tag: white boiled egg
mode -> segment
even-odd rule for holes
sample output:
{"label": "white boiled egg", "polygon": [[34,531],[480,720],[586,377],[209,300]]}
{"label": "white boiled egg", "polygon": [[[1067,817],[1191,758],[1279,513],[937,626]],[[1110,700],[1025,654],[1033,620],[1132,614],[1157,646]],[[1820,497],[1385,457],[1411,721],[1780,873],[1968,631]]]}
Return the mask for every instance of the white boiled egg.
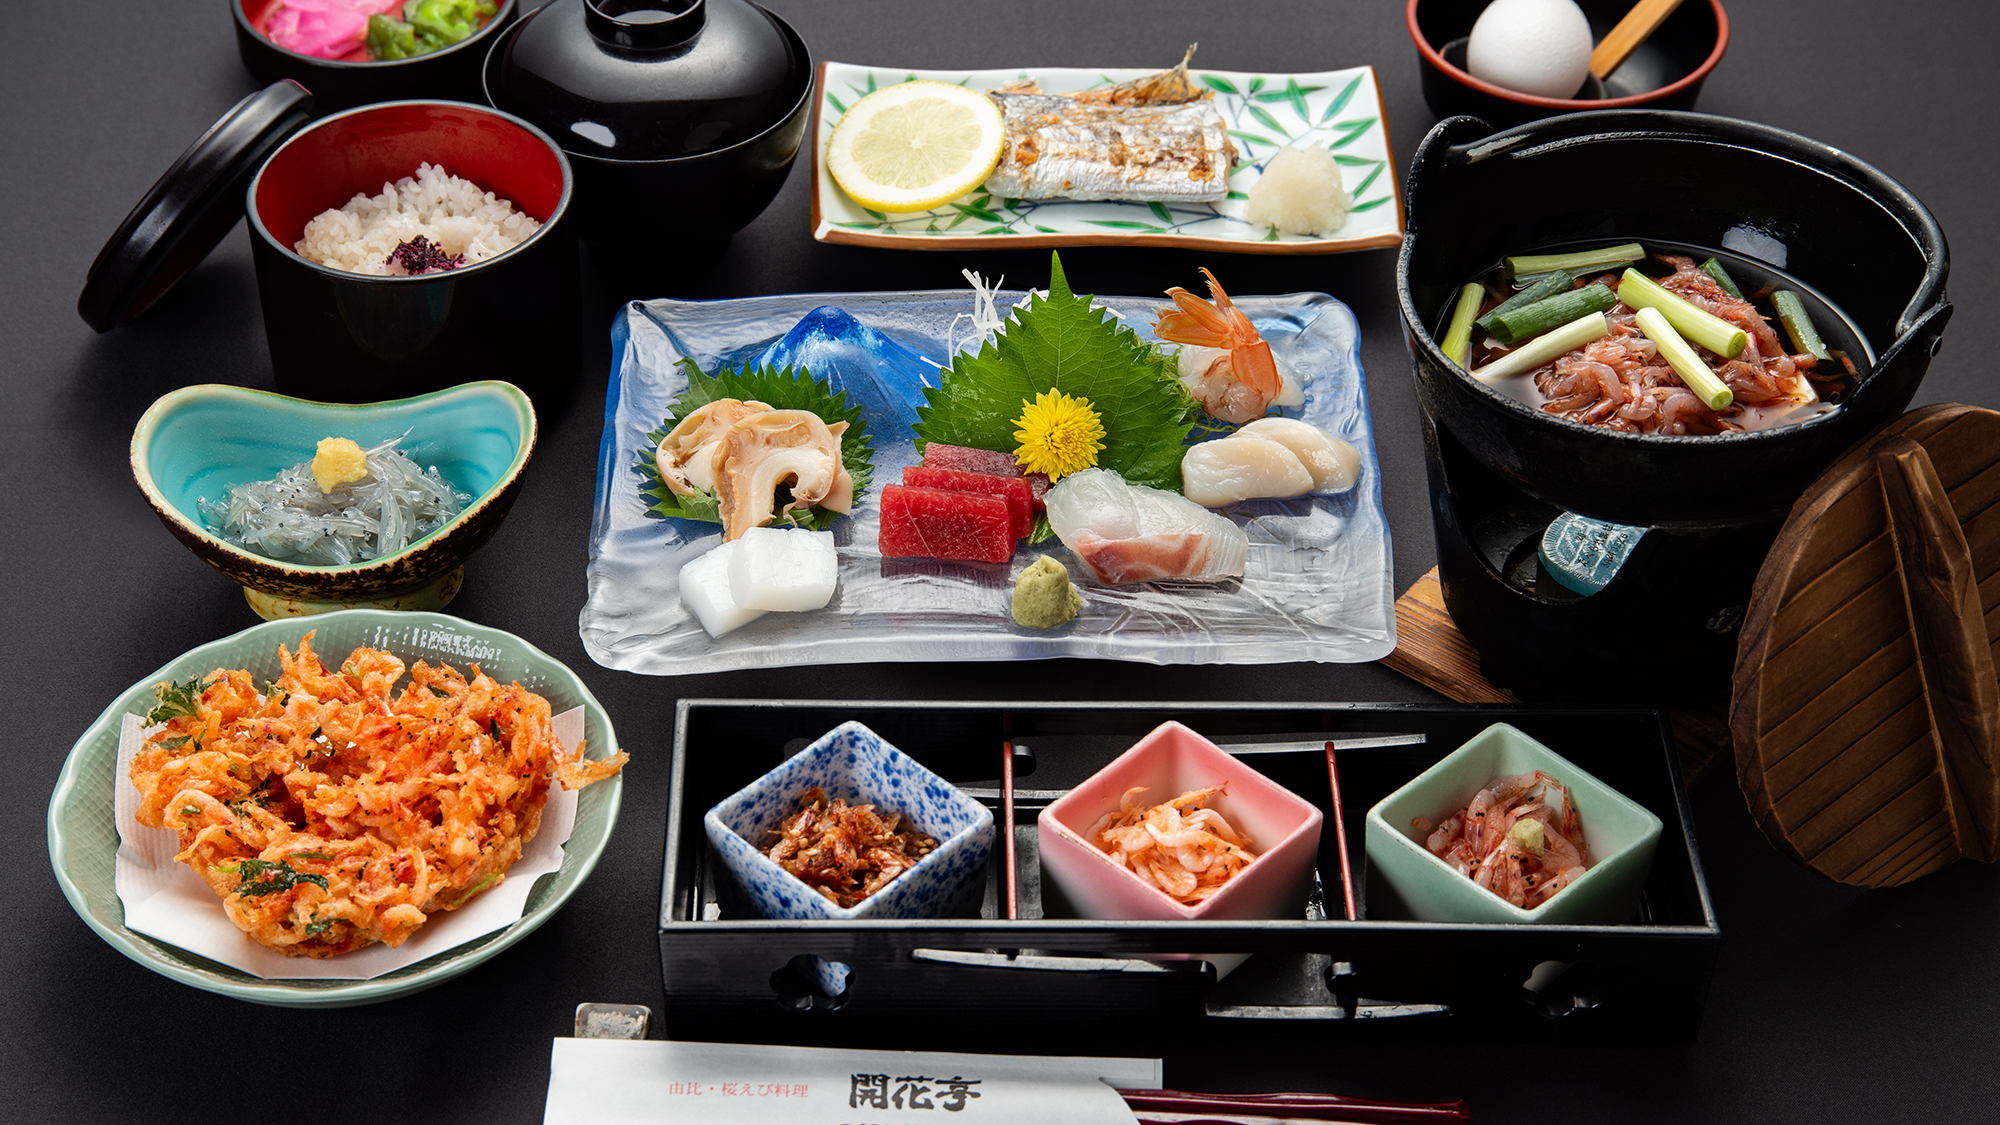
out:
{"label": "white boiled egg", "polygon": [[1552,98],[1574,98],[1588,74],[1593,43],[1587,18],[1572,0],[1494,0],[1482,13],[1473,27],[1467,49],[1467,69],[1474,77],[1516,92]]}

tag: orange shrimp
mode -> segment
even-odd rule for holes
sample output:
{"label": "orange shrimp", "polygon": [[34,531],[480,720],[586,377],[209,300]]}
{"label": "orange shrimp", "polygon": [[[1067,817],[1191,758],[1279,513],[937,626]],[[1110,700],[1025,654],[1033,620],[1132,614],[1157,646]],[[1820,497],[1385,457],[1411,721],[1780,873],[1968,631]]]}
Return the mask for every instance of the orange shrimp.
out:
{"label": "orange shrimp", "polygon": [[1209,355],[1182,348],[1180,376],[1192,395],[1211,415],[1225,422],[1244,423],[1261,416],[1286,392],[1285,380],[1270,349],[1246,314],[1236,307],[1209,270],[1202,268],[1214,301],[1206,301],[1177,286],[1166,291],[1178,308],[1160,313],[1153,329],[1160,340],[1203,349],[1220,349],[1224,355]]}

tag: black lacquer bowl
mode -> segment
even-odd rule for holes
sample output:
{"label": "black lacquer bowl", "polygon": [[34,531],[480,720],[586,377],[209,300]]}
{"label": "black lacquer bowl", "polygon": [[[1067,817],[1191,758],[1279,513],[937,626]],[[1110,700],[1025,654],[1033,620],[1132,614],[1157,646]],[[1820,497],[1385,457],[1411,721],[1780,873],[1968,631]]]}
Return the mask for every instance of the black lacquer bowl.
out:
{"label": "black lacquer bowl", "polygon": [[357,56],[335,59],[322,58],[287,49],[272,40],[263,27],[282,0],[229,0],[239,55],[246,69],[262,83],[291,79],[312,92],[322,112],[376,102],[422,98],[472,101],[479,99],[481,63],[491,42],[512,23],[518,13],[517,0],[496,0],[496,11],[463,41],[436,51],[404,59],[371,60]]}
{"label": "black lacquer bowl", "polygon": [[563,148],[576,174],[580,235],[595,246],[622,251],[720,243],[755,219],[777,195],[803,142],[810,106],[813,64],[806,44],[786,22],[746,0],[554,0],[493,42],[483,73],[486,101],[547,131]]}
{"label": "black lacquer bowl", "polygon": [[[1398,266],[1398,290],[1421,403],[1429,421],[1515,489],[1549,504],[1616,523],[1671,528],[1719,528],[1775,519],[1844,448],[1905,409],[1924,375],[1952,311],[1944,293],[1949,257],[1945,237],[1929,211],[1901,184],[1845,152],[1776,128],[1727,118],[1670,111],[1605,111],[1557,117],[1495,133],[1483,121],[1461,116],[1440,122],[1418,148],[1407,183],[1408,227]],[[1512,255],[1554,245],[1651,240],[1714,248],[1745,247],[1825,296],[1873,351],[1873,363],[1835,411],[1801,423],[1741,434],[1681,437],[1621,433],[1546,415],[1471,377],[1444,356],[1436,341],[1458,288]]]}
{"label": "black lacquer bowl", "polygon": [[[277,388],[284,393],[332,403],[391,400],[479,379],[505,379],[538,396],[566,391],[575,381],[581,315],[577,249],[568,219],[572,196],[571,171],[560,151],[546,135],[517,119],[482,106],[450,102],[398,102],[367,106],[322,119],[297,133],[268,159],[247,190],[252,246]],[[308,260],[293,249],[312,217],[414,172],[426,160],[477,184],[542,222],[523,243],[488,260],[447,271],[410,276],[356,274]]]}

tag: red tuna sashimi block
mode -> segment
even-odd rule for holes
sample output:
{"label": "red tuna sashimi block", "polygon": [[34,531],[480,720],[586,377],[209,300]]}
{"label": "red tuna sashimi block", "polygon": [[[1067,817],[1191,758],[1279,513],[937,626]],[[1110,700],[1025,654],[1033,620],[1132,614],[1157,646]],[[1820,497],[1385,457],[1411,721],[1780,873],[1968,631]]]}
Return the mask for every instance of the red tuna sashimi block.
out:
{"label": "red tuna sashimi block", "polygon": [[1014,516],[1007,501],[994,495],[887,484],[881,491],[879,550],[883,557],[920,557],[996,562],[1010,560],[1015,548]]}
{"label": "red tuna sashimi block", "polygon": [[1006,500],[1013,515],[1014,535],[1018,538],[1027,536],[1033,529],[1032,493],[1027,478],[1018,475],[1008,476],[934,468],[920,465],[905,467],[903,471],[903,485],[993,495]]}
{"label": "red tuna sashimi block", "polygon": [[1010,453],[956,446],[931,441],[924,446],[923,467],[1002,476],[1025,476],[1030,485],[1032,509],[1038,512],[1045,509],[1044,498],[1050,486],[1048,475],[1039,472],[1023,474],[1014,455]]}

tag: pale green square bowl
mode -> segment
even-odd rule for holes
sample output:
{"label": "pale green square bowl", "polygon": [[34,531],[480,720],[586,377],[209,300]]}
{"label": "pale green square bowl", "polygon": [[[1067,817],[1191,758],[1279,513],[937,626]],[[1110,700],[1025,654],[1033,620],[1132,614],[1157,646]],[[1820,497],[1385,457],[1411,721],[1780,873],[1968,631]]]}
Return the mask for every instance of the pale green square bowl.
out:
{"label": "pale green square bowl", "polygon": [[308,618],[270,621],[199,647],[171,661],[121,694],[77,741],[61,771],[48,810],[47,833],[51,864],[62,890],[82,920],[112,946],[146,968],[196,988],[266,1005],[317,1008],[369,1004],[421,991],[467,972],[521,940],[555,914],[595,868],[615,825],[622,796],[622,773],[580,790],[574,827],[558,871],[535,882],[518,922],[419,962],[369,980],[262,979],[128,930],[113,878],[119,837],[113,809],[116,763],[120,726],[125,713],[145,714],[154,704],[153,685],[225,668],[247,668],[257,682],[278,677],[277,647],[281,642],[296,651],[301,635],[313,630],[316,651],[342,656],[361,644],[388,650],[410,664],[419,658],[464,669],[470,661],[501,683],[516,681],[548,699],[556,715],[580,705],[585,709],[585,757],[601,760],[619,747],[607,714],[573,671],[517,636],[443,614],[413,611],[345,610]]}
{"label": "pale green square bowl", "polygon": [[[1375,805],[1366,818],[1365,849],[1372,880],[1382,880],[1410,915],[1419,921],[1460,923],[1616,925],[1634,917],[1663,825],[1657,816],[1510,724],[1496,723]],[[1492,778],[1541,769],[1567,787],[1578,809],[1591,862],[1582,878],[1533,909],[1520,909],[1453,870],[1425,846],[1425,835],[1411,825],[1417,816],[1439,823],[1466,805]]]}

